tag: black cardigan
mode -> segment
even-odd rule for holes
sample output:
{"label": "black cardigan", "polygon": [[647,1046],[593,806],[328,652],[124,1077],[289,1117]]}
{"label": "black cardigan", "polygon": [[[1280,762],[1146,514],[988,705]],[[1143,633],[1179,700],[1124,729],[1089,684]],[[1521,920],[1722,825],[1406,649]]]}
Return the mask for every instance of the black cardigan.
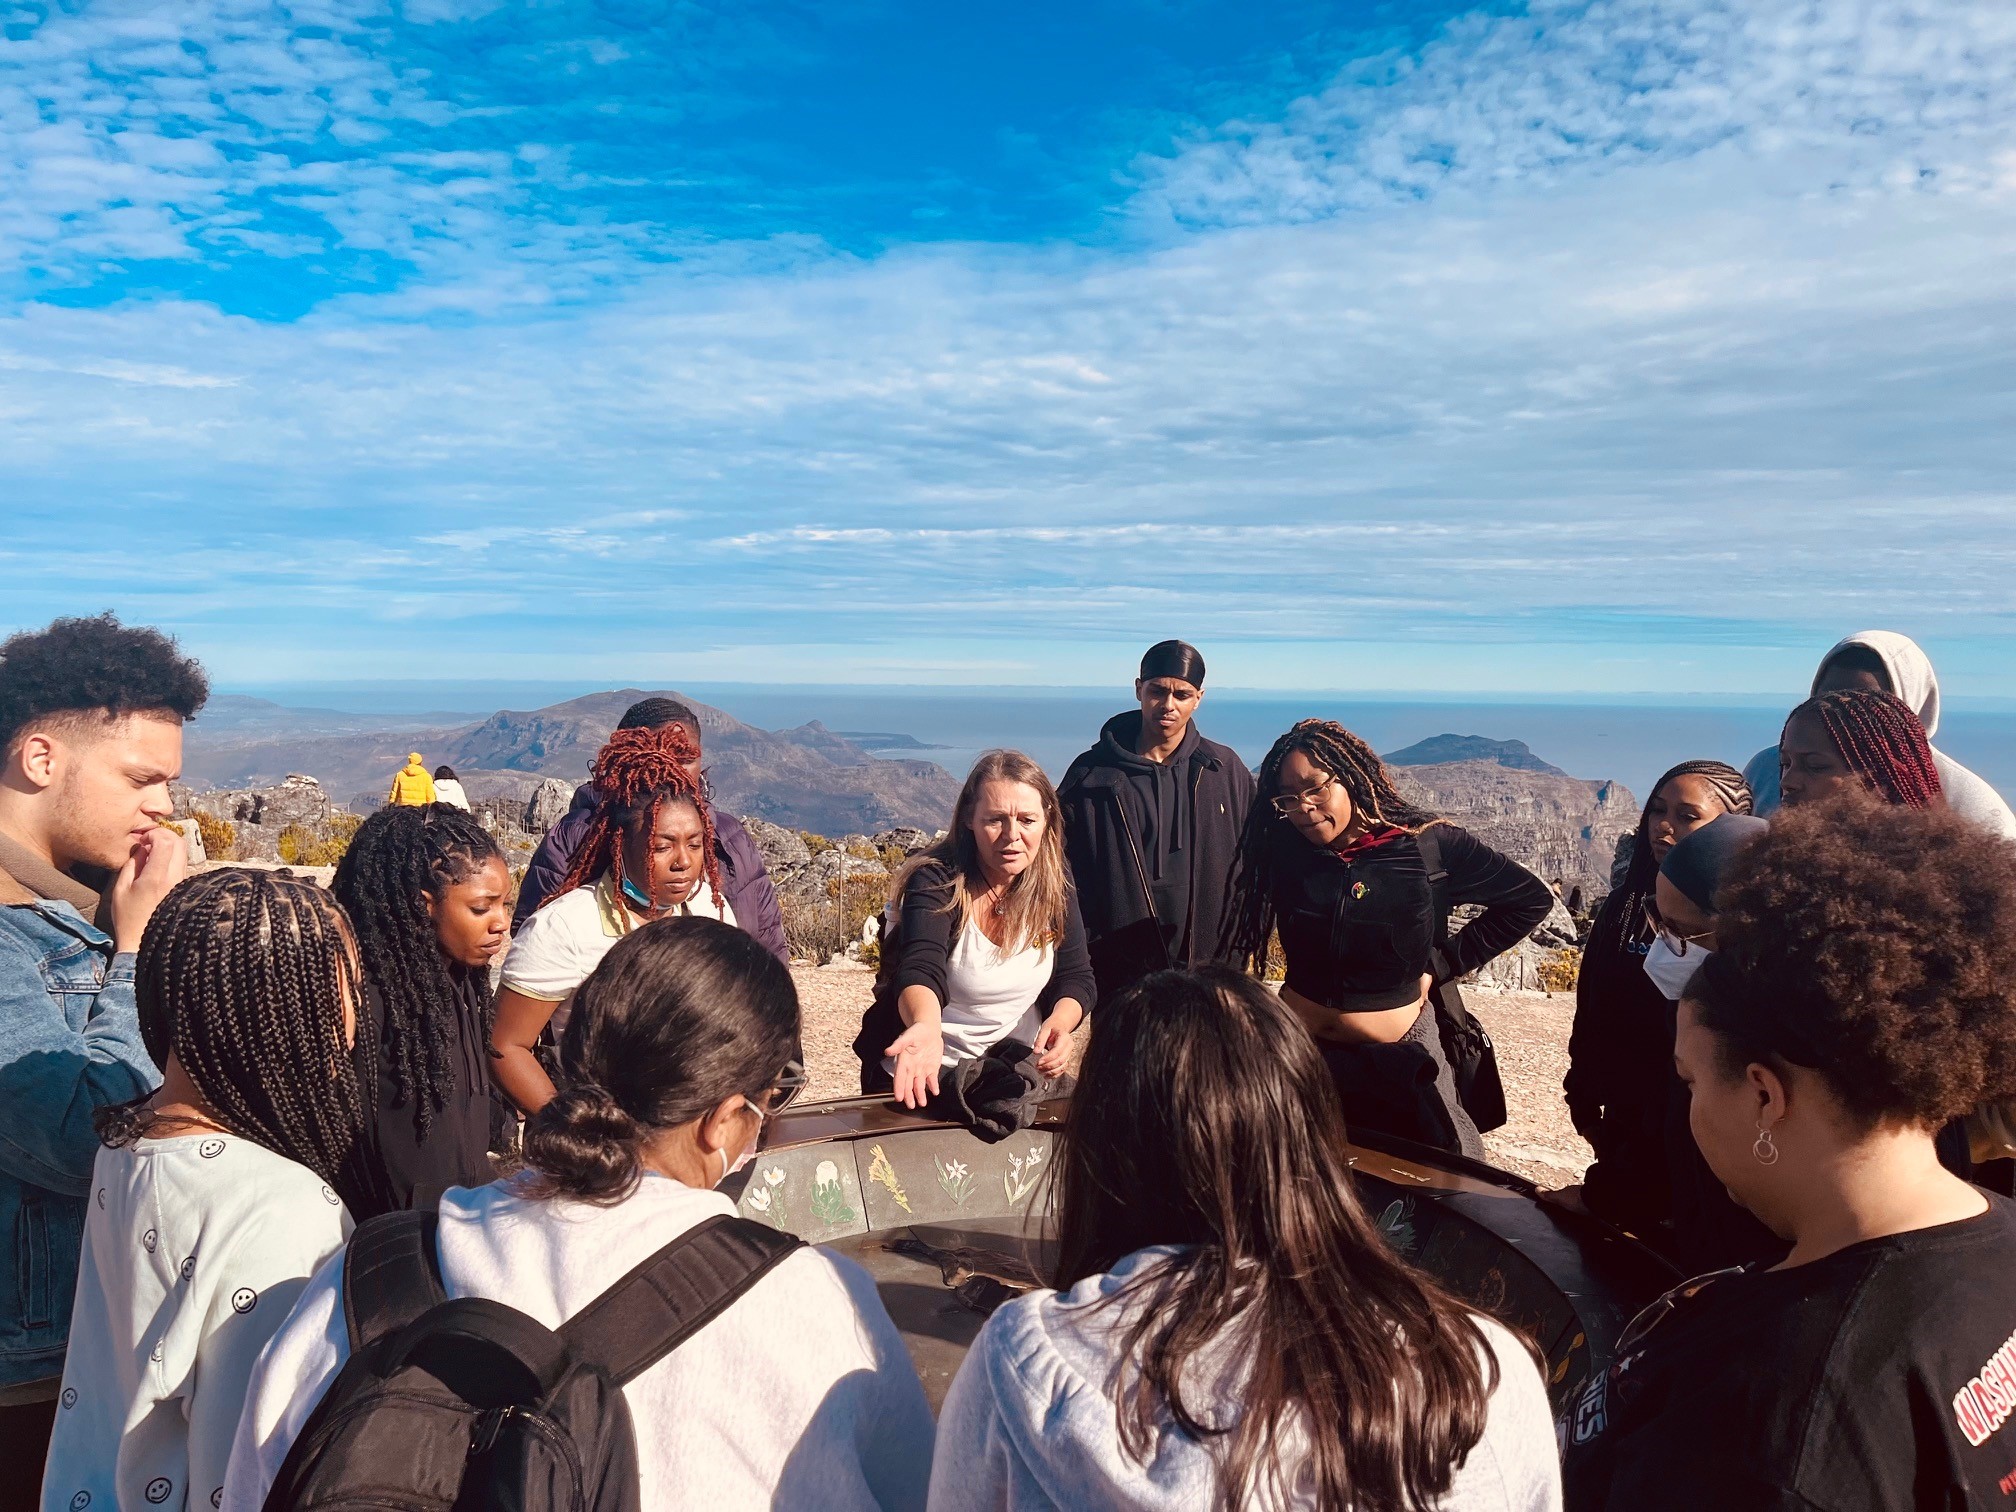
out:
{"label": "black cardigan", "polygon": [[[865,1066],[879,1067],[888,1047],[904,1030],[897,1000],[906,988],[921,985],[932,989],[942,1005],[948,994],[948,964],[958,920],[947,907],[952,895],[952,878],[942,863],[923,863],[907,882],[894,937],[885,937],[874,995],[852,1048]],[[1075,889],[1067,879],[1064,935],[1054,954],[1052,973],[1035,1006],[1046,1014],[1063,998],[1075,999],[1088,1014],[1098,998]]]}
{"label": "black cardigan", "polygon": [[[1417,1002],[1423,973],[1445,982],[1468,974],[1527,937],[1555,904],[1551,888],[1530,872],[1453,824],[1437,823],[1433,832],[1442,875],[1433,885],[1417,838],[1402,832],[1342,855],[1283,828],[1278,839],[1275,903],[1289,986],[1311,1001],[1341,1012],[1377,1011]],[[1452,936],[1446,930],[1449,909],[1480,904],[1485,911]]]}

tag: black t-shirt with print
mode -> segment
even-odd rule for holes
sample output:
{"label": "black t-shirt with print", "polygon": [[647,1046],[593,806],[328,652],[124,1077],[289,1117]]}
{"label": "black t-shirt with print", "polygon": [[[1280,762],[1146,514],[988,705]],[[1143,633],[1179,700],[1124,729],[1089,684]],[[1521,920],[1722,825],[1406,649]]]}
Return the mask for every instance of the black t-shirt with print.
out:
{"label": "black t-shirt with print", "polygon": [[1968,1220],[1858,1244],[1787,1272],[1751,1270],[1715,1281],[1687,1300],[1585,1390],[1566,1426],[1570,1511],[1688,1512],[1955,1512],[2016,1507],[2016,1204],[1992,1195],[1988,1212]]}

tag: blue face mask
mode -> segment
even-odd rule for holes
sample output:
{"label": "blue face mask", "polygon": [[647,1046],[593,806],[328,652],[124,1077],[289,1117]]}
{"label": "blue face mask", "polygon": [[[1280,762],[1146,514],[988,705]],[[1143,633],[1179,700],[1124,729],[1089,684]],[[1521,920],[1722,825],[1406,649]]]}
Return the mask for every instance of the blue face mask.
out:
{"label": "blue face mask", "polygon": [[644,892],[629,878],[625,876],[621,883],[621,891],[625,901],[646,914],[655,911],[655,904],[649,895]]}

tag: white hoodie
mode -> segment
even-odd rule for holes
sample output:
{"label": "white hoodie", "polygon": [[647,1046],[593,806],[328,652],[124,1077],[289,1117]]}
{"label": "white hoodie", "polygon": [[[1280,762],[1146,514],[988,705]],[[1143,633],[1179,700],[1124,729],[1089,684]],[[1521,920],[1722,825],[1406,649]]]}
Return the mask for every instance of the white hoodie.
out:
{"label": "white hoodie", "polygon": [[[989,1320],[954,1380],[938,1420],[929,1512],[1045,1512],[1096,1507],[1134,1512],[1191,1512],[1214,1505],[1217,1467],[1211,1449],[1171,1425],[1163,1428],[1143,1464],[1121,1448],[1115,1402],[1110,1390],[1119,1339],[1132,1308],[1092,1306],[1174,1251],[1158,1246],[1131,1254],[1108,1273],[1082,1281],[1069,1292],[1037,1291],[1004,1305]],[[1531,1358],[1507,1330],[1490,1319],[1479,1319],[1499,1367],[1500,1383],[1490,1399],[1485,1435],[1460,1468],[1437,1512],[1559,1512],[1562,1502],[1555,1433],[1544,1385]],[[1236,1340],[1199,1362],[1200,1414],[1208,1422],[1234,1419],[1242,1392]],[[1308,1501],[1264,1491],[1251,1502],[1251,1512],[1307,1506]]]}
{"label": "white hoodie", "polygon": [[[1817,694],[1819,681],[1831,661],[1849,647],[1865,648],[1880,657],[1895,695],[1916,712],[1929,740],[1936,735],[1940,720],[1940,691],[1936,674],[1923,650],[1910,638],[1894,631],[1864,631],[1842,639],[1822,659],[1814,676],[1812,692]],[[1933,754],[1949,808],[1998,836],[2016,839],[2016,814],[1987,781],[1934,747]],[[1765,816],[1780,806],[1779,749],[1775,745],[1756,754],[1743,771],[1755,797],[1755,813]]]}

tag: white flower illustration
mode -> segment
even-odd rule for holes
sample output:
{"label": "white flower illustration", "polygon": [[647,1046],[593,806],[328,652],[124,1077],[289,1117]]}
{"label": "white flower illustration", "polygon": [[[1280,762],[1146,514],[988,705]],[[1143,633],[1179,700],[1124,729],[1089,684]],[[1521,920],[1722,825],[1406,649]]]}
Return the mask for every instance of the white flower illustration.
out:
{"label": "white flower illustration", "polygon": [[1027,1156],[1027,1165],[1033,1168],[1042,1162],[1044,1154],[1040,1146],[1032,1145]]}
{"label": "white flower illustration", "polygon": [[772,1187],[782,1184],[786,1179],[786,1172],[780,1167],[766,1168],[762,1173],[763,1179],[766,1184]]}
{"label": "white flower illustration", "polygon": [[760,1213],[767,1213],[771,1206],[772,1194],[768,1187],[754,1187],[745,1194],[745,1200],[751,1208]]}
{"label": "white flower illustration", "polygon": [[838,1186],[840,1178],[837,1165],[829,1160],[819,1162],[815,1169],[814,1184],[819,1187]]}
{"label": "white flower illustration", "polygon": [[946,1164],[945,1169],[947,1175],[954,1180],[961,1178],[967,1175],[969,1168],[965,1162],[955,1160]]}

